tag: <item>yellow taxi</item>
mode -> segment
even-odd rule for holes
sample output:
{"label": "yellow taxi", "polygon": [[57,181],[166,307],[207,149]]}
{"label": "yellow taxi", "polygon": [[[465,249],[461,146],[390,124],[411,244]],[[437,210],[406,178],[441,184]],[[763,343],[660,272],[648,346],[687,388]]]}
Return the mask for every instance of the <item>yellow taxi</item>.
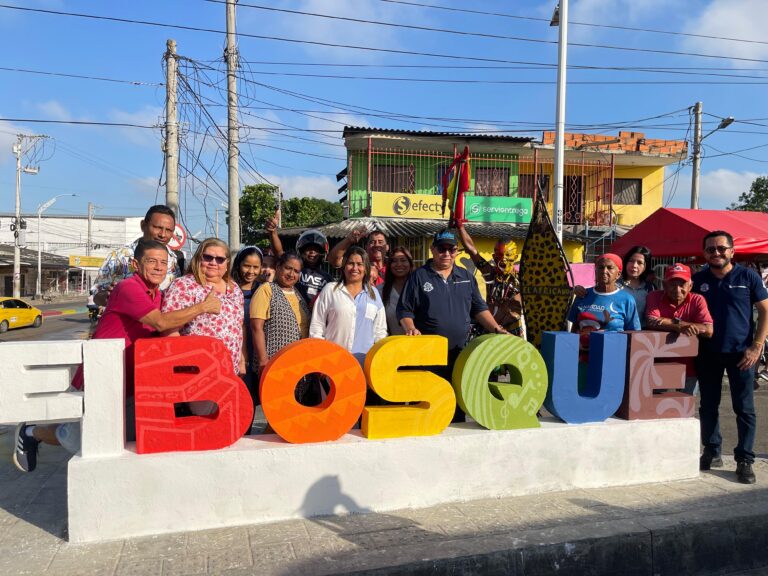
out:
{"label": "yellow taxi", "polygon": [[4,333],[10,328],[15,328],[27,326],[38,327],[42,325],[43,319],[43,315],[41,310],[19,299],[4,297],[0,297],[0,333]]}

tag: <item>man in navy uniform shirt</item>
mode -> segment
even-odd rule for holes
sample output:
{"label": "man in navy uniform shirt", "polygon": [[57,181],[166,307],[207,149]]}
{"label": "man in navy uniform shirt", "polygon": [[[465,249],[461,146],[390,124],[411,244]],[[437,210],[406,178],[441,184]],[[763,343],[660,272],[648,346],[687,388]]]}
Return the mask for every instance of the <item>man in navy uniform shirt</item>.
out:
{"label": "man in navy uniform shirt", "polygon": [[[736,475],[739,482],[750,484],[756,482],[752,466],[755,456],[753,449],[756,430],[756,418],[754,404],[754,374],[768,331],[768,294],[759,275],[751,269],[733,263],[734,245],[732,236],[724,231],[712,231],[703,240],[704,254],[708,267],[693,276],[694,292],[704,295],[714,322],[714,331],[711,340],[699,340],[699,353],[695,363],[700,385],[700,416],[701,434],[704,450],[700,460],[700,470],[722,466],[721,451],[722,439],[719,428],[719,406],[721,398],[723,373],[727,373],[733,408],[737,418],[738,442],[733,454],[737,463]],[[755,330],[752,312],[754,305],[758,310],[758,322]]]}
{"label": "man in navy uniform shirt", "polygon": [[[431,247],[432,258],[408,277],[397,307],[397,317],[406,335],[440,335],[448,338],[448,366],[433,371],[450,382],[454,363],[467,341],[470,330],[470,323],[473,318],[490,333],[509,334],[506,330],[495,321],[480,293],[475,278],[468,270],[454,265],[458,246],[456,235],[446,228],[435,234]],[[458,407],[454,421],[463,421],[463,414]]]}

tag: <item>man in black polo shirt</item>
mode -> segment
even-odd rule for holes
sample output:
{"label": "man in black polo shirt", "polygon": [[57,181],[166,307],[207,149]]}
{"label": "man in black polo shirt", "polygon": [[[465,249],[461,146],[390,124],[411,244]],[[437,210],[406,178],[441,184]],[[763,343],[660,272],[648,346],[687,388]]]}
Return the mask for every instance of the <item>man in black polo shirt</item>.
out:
{"label": "man in black polo shirt", "polygon": [[[756,419],[754,403],[754,372],[768,333],[768,294],[759,275],[751,269],[733,263],[734,247],[732,235],[723,231],[714,231],[703,237],[704,254],[708,267],[693,276],[694,291],[704,296],[713,319],[713,338],[699,340],[699,353],[695,363],[701,392],[700,413],[701,436],[704,450],[699,462],[701,471],[722,466],[721,451],[722,439],[719,428],[719,406],[721,398],[723,373],[727,373],[733,408],[737,418],[738,442],[733,454],[737,463],[736,475],[739,482],[750,484],[756,482],[752,466],[755,456],[753,449],[756,430]],[[752,313],[753,306],[757,306],[758,322],[755,330]]]}
{"label": "man in black polo shirt", "polygon": [[[406,335],[440,335],[448,338],[448,366],[433,371],[450,382],[454,363],[467,341],[471,320],[475,319],[487,331],[502,334],[509,333],[495,321],[479,291],[476,280],[469,271],[455,265],[457,246],[456,234],[445,228],[434,235],[431,249],[433,258],[409,276],[397,306],[397,317]],[[454,421],[463,421],[463,415],[458,407]]]}

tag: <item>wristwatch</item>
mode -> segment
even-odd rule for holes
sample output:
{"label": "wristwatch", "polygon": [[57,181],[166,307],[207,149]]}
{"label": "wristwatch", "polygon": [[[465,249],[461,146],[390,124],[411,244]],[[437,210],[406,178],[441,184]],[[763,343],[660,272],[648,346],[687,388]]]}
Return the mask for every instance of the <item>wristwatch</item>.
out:
{"label": "wristwatch", "polygon": [[673,317],[672,320],[672,324],[675,325],[680,325],[681,323],[681,319],[677,317]]}

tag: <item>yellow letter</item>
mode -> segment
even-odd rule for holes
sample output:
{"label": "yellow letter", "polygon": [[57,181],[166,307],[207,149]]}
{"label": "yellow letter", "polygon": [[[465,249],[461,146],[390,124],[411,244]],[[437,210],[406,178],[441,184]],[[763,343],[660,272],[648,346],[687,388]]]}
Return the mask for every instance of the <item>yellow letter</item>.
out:
{"label": "yellow letter", "polygon": [[391,336],[380,341],[367,353],[364,370],[370,387],[385,400],[392,402],[419,402],[408,406],[367,406],[363,411],[361,430],[364,436],[371,439],[434,435],[441,433],[449,424],[455,412],[456,398],[449,382],[427,370],[414,370],[400,371],[399,367],[447,365],[447,339],[441,336],[424,335],[420,336]]}

